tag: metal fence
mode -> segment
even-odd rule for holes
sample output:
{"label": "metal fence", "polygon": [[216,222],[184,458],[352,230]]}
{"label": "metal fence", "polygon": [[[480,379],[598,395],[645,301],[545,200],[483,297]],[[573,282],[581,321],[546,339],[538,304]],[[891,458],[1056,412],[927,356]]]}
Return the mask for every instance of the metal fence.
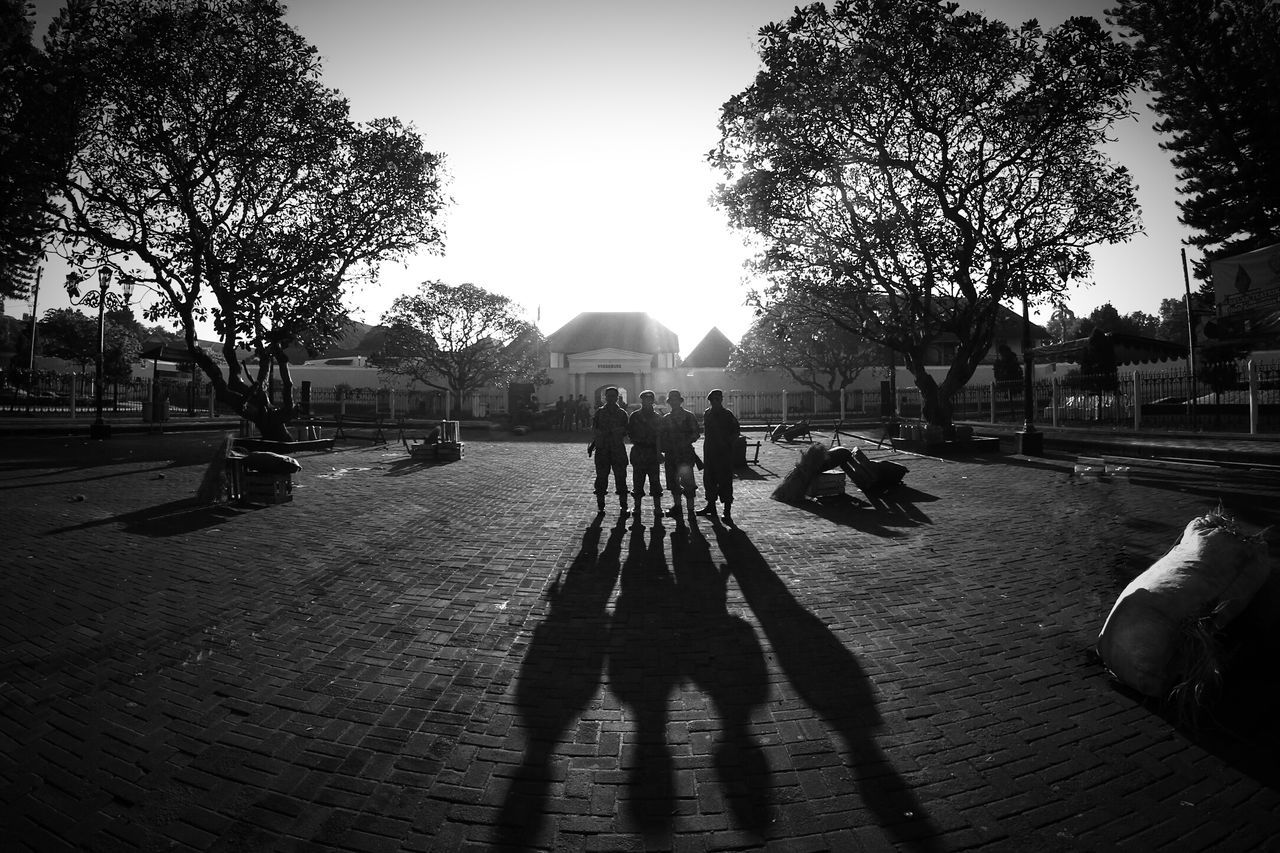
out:
{"label": "metal fence", "polygon": [[[141,379],[104,382],[102,400],[104,414],[125,415],[135,414],[144,420],[162,420],[177,416],[204,416],[210,413],[230,414],[229,408],[215,405],[211,383],[167,379]],[[97,399],[95,377],[91,374],[57,374],[41,372],[23,373],[0,380],[0,413],[11,415],[93,417],[96,412]]]}
{"label": "metal fence", "polygon": [[481,419],[508,415],[508,395],[504,389],[488,389],[468,396],[459,407],[457,399],[440,391],[415,389],[411,390],[387,388],[361,388],[337,386],[326,388],[311,388],[304,394],[300,392],[300,402],[311,415],[319,417],[333,416],[340,413],[354,415],[381,414],[388,417],[403,417],[411,419],[439,419],[460,412],[465,416]]}
{"label": "metal fence", "polygon": [[[1117,429],[1280,433],[1280,362],[1265,363],[1245,362],[1232,372],[1237,378],[1213,385],[1183,370],[1155,372],[1120,372],[1109,375],[1072,374],[1033,382],[1033,415],[1037,423],[1056,426]],[[1025,398],[1023,381],[1010,381],[966,388],[953,399],[953,419],[1014,423],[1024,420]]]}
{"label": "metal fence", "polygon": [[[1243,361],[1218,374],[1213,385],[1183,370],[1155,372],[1122,372],[1104,377],[1078,374],[1039,379],[1032,384],[1032,408],[1037,424],[1134,430],[1173,430],[1280,433],[1280,362]],[[815,422],[881,418],[891,409],[901,418],[921,418],[921,395],[917,388],[899,387],[891,404],[878,389],[848,389],[835,398],[809,390],[725,391],[725,403],[745,424],[774,424],[808,419]],[[322,417],[343,413],[430,420],[453,414],[479,419],[509,416],[507,390],[494,388],[470,396],[461,403],[441,391],[346,387],[314,388],[295,386],[295,393],[310,415]],[[164,378],[105,383],[103,390],[103,413],[151,421],[194,416],[234,414],[215,400],[210,382]],[[0,378],[0,414],[92,418],[97,406],[92,374],[56,374],[20,371]],[[1022,381],[968,385],[952,397],[952,420],[1020,424],[1026,408]],[[695,412],[701,412],[699,392],[690,391],[686,396]]]}

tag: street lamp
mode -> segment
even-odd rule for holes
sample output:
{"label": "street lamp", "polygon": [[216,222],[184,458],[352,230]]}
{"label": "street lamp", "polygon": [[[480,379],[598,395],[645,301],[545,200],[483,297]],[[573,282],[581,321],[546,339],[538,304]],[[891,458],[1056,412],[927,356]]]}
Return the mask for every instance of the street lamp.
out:
{"label": "street lamp", "polygon": [[105,308],[110,304],[112,310],[121,310],[128,306],[133,290],[133,280],[128,277],[122,277],[123,298],[115,294],[107,293],[114,275],[114,269],[104,266],[99,269],[99,288],[95,291],[90,291],[78,299],[78,290],[73,283],[68,286],[70,302],[74,305],[85,305],[98,308],[98,344],[95,361],[95,419],[90,429],[90,437],[94,439],[104,439],[110,437],[110,425],[104,422],[102,414],[103,406],[105,331]]}
{"label": "street lamp", "polygon": [[1024,277],[1024,288],[1022,296],[1022,313],[1023,323],[1021,344],[1024,360],[1023,394],[1024,398],[1024,423],[1015,433],[1018,453],[1030,456],[1043,456],[1043,433],[1037,430],[1034,424],[1033,374],[1034,362],[1031,350],[1031,336],[1029,314],[1029,293],[1030,277]]}

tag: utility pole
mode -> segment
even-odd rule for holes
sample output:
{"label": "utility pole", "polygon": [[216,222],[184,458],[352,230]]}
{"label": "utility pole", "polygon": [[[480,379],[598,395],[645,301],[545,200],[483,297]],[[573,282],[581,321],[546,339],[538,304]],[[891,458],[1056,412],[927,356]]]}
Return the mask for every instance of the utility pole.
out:
{"label": "utility pole", "polygon": [[1195,394],[1196,370],[1194,354],[1194,321],[1186,253],[1185,248],[1181,248],[1181,255],[1182,266],[1184,275],[1185,303],[1188,337],[1187,353],[1190,378],[1190,385],[1192,392],[1189,398],[1190,415],[1194,426],[1195,422]]}
{"label": "utility pole", "polygon": [[38,327],[37,323],[38,319],[38,296],[43,267],[37,267],[33,291],[31,334],[29,361],[28,370],[34,371],[34,358],[36,350],[36,342]]}

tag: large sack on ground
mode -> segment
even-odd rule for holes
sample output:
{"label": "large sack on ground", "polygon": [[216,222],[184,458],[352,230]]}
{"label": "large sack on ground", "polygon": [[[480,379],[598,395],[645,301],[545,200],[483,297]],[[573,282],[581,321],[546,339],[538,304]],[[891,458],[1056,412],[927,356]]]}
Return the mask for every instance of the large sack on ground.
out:
{"label": "large sack on ground", "polygon": [[1261,536],[1246,536],[1231,519],[1218,512],[1192,519],[1173,548],[1127,586],[1114,605],[1099,635],[1097,650],[1106,666],[1122,682],[1148,696],[1165,698],[1195,665],[1194,656],[1208,654],[1204,648],[1195,648],[1197,632],[1201,634],[1208,619],[1209,630],[1220,630],[1241,612],[1266,581],[1269,570],[1266,545]]}
{"label": "large sack on ground", "polygon": [[829,455],[827,445],[820,441],[815,441],[801,453],[799,461],[772,492],[772,498],[781,502],[796,504],[803,502],[807,497],[809,487],[819,474],[826,470],[829,463]]}
{"label": "large sack on ground", "polygon": [[248,453],[244,461],[246,468],[255,472],[271,474],[290,474],[300,471],[302,467],[299,461],[290,456],[264,451],[256,451]]}

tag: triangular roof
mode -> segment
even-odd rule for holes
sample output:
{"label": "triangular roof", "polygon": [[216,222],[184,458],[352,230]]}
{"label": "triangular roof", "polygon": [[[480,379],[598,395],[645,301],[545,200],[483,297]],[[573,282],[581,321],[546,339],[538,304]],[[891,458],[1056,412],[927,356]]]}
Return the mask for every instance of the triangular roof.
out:
{"label": "triangular roof", "polygon": [[669,329],[644,312],[583,312],[546,338],[550,352],[570,354],[606,349],[616,349],[642,353],[675,353],[679,351],[678,336]]}
{"label": "triangular roof", "polygon": [[726,367],[735,346],[731,340],[720,331],[717,327],[713,327],[694,348],[682,363],[682,367],[695,368],[721,368]]}

